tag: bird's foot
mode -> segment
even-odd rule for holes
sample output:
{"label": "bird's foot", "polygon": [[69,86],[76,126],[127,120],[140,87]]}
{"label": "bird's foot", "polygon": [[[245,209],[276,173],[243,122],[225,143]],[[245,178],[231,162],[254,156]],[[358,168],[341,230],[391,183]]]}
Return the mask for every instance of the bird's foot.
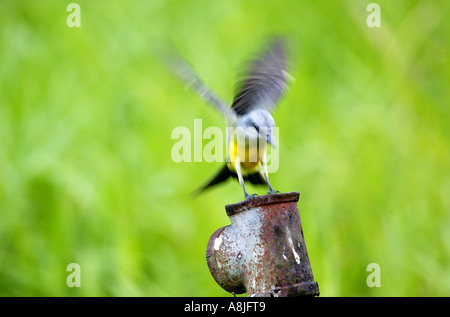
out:
{"label": "bird's foot", "polygon": [[269,195],[272,194],[280,193],[280,191],[276,191],[272,189],[271,188],[268,192]]}
{"label": "bird's foot", "polygon": [[254,198],[252,197],[256,197],[259,195],[255,194],[250,195],[246,193],[245,195],[245,199]]}

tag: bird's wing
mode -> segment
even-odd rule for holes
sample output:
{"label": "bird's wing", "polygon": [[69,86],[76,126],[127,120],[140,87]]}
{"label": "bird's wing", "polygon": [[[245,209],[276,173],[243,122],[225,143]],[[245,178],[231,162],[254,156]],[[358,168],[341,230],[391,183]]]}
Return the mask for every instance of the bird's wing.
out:
{"label": "bird's wing", "polygon": [[174,72],[186,85],[189,88],[198,94],[201,98],[205,100],[220,112],[225,118],[229,122],[235,122],[236,118],[236,114],[232,111],[228,104],[223,101],[202,82],[199,77],[188,63],[178,54],[174,51],[172,51],[171,54],[167,54],[164,59],[168,65]]}
{"label": "bird's wing", "polygon": [[237,115],[242,115],[247,113],[256,108],[262,108],[268,111],[272,111],[280,97],[286,89],[286,77],[289,76],[286,70],[286,62],[284,44],[282,39],[276,38],[270,42],[266,50],[263,51],[258,58],[250,62],[250,70],[244,78],[239,83],[238,87],[239,89],[233,101],[232,108]]}

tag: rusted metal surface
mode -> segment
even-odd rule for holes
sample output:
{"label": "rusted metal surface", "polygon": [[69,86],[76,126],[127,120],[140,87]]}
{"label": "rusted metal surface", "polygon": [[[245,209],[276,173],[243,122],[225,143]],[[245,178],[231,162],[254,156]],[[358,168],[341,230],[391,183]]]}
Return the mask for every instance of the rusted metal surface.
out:
{"label": "rusted metal surface", "polygon": [[319,295],[318,285],[314,280],[305,244],[297,203],[299,196],[299,192],[291,192],[256,197],[234,204],[225,206],[227,214],[230,218],[231,225],[216,230],[208,242],[206,255],[209,268],[212,275],[218,284],[227,291],[239,294],[246,292],[248,296],[290,296]]}

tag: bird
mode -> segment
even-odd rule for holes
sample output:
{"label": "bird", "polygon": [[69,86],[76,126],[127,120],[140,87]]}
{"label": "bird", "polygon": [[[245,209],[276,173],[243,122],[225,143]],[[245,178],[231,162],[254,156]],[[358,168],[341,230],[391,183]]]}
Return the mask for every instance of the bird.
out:
{"label": "bird", "polygon": [[293,77],[286,70],[285,38],[275,37],[268,41],[264,48],[256,57],[249,61],[248,66],[243,77],[236,85],[237,89],[231,106],[219,98],[209,87],[204,84],[188,62],[177,53],[173,51],[166,60],[170,67],[186,85],[190,89],[221,113],[227,123],[227,147],[226,162],[214,177],[198,189],[195,193],[197,195],[210,188],[225,181],[231,177],[237,178],[244,192],[245,200],[258,195],[248,193],[244,183],[247,181],[255,185],[268,185],[268,194],[274,194],[279,192],[274,190],[269,181],[267,165],[267,143],[276,148],[274,136],[275,122],[272,113],[287,88],[287,81]]}

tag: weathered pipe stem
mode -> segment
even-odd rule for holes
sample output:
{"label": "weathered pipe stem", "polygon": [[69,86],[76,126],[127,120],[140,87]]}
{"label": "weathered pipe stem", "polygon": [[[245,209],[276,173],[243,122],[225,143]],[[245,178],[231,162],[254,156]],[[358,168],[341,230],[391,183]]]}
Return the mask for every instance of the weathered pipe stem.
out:
{"label": "weathered pipe stem", "polygon": [[299,196],[298,192],[276,194],[254,197],[238,203],[224,206],[231,221],[231,225],[216,230],[208,242],[206,256],[209,269],[216,282],[226,291],[238,294],[245,293],[249,296],[288,296],[319,295],[318,285],[314,280],[305,244],[297,203]]}

